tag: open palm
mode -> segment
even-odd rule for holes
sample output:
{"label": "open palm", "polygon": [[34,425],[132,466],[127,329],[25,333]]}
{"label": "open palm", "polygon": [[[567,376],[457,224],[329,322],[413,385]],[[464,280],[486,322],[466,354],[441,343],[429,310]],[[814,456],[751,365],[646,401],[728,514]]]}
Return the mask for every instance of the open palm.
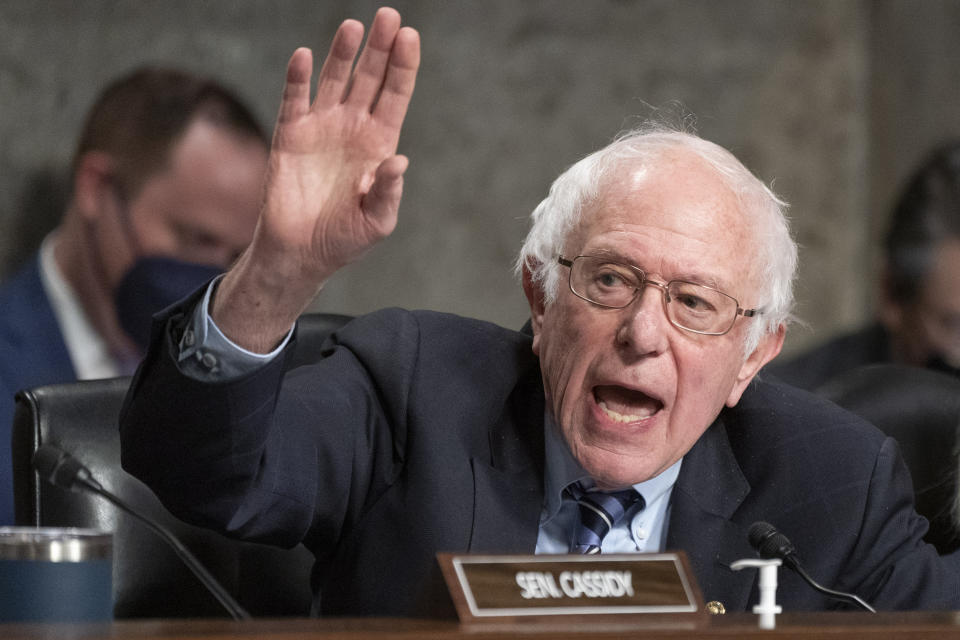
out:
{"label": "open palm", "polygon": [[316,97],[310,103],[311,55],[308,49],[299,49],[291,58],[273,142],[267,180],[266,201],[258,240],[274,250],[285,252],[287,259],[299,261],[304,273],[322,277],[361,256],[370,246],[391,232],[395,226],[406,159],[395,155],[400,131],[414,85],[419,59],[419,38],[414,30],[400,27],[400,16],[390,9],[380,9],[375,19],[366,45],[353,70],[353,63],[363,35],[362,24],[347,20],[337,32],[318,79]]}
{"label": "open palm", "polygon": [[396,154],[400,131],[414,87],[419,61],[419,35],[412,28],[400,26],[400,15],[390,8],[378,10],[362,53],[357,57],[363,37],[363,24],[349,19],[338,28],[317,81],[316,95],[311,103],[312,52],[299,48],[290,59],[267,169],[263,210],[251,245],[220,283],[211,311],[214,321],[227,336],[250,350],[268,352],[336,270],[362,256],[371,246],[394,230],[408,159]]}

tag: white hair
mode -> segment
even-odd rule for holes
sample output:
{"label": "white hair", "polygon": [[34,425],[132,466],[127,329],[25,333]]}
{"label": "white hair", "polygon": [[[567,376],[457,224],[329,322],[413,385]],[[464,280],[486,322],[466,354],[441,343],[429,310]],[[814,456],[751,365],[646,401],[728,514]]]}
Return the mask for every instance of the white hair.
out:
{"label": "white hair", "polygon": [[583,210],[598,198],[605,184],[624,165],[635,166],[637,162],[655,162],[666,151],[680,149],[695,153],[712,167],[739,200],[742,215],[750,217],[750,227],[754,235],[753,247],[745,248],[758,265],[762,285],[758,293],[762,312],[752,320],[745,342],[745,357],[755,349],[763,335],[774,332],[790,321],[793,304],[793,284],[797,263],[797,248],[791,236],[785,211],[787,204],[777,196],[727,150],[694,134],[655,124],[635,129],[620,135],[614,142],[575,163],[554,181],[547,196],[531,213],[532,225],[515,263],[515,272],[522,277],[523,268],[529,269],[534,284],[542,289],[547,306],[556,300],[563,278],[557,259],[570,235],[580,224]]}

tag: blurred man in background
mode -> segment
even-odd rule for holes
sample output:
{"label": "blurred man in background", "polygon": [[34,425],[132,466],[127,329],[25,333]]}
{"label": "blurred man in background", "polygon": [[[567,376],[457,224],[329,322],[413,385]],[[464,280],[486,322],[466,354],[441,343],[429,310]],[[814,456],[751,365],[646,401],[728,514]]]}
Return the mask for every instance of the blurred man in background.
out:
{"label": "blurred man in background", "polygon": [[178,70],[144,67],[117,80],[103,92],[89,113],[73,159],[70,198],[59,226],[46,237],[38,253],[0,289],[0,525],[13,522],[10,437],[15,391],[40,385],[131,374],[144,351],[152,314],[230,265],[251,240],[260,207],[261,185],[267,157],[267,140],[253,114],[235,95],[212,80]]}
{"label": "blurred man in background", "polygon": [[935,369],[960,376],[960,141],[952,141],[933,150],[909,180],[893,211],[884,246],[884,262],[878,318],[870,325],[852,333],[835,338],[791,360],[768,367],[771,372],[788,382],[807,389],[816,390],[841,374],[865,365],[889,362]]}

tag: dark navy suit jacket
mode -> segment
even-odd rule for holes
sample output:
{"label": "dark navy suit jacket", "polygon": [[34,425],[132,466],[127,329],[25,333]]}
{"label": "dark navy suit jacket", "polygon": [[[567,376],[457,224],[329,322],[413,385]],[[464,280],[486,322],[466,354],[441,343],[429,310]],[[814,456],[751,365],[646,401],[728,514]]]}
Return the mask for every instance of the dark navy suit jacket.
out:
{"label": "dark navy suit jacket", "polygon": [[[174,357],[188,313],[180,308],[155,324],[154,345],[133,382],[121,419],[123,467],[149,484],[172,511],[183,518],[248,538],[288,545],[303,541],[318,557],[313,579],[322,613],[332,615],[431,616],[453,614],[434,555],[437,551],[534,553],[543,498],[543,391],[538,361],[531,352],[529,336],[477,321],[437,313],[388,310],[357,318],[337,332],[324,359],[284,374],[280,361],[232,383],[202,384],[180,373]],[[748,529],[757,519],[771,522],[794,541],[809,572],[822,584],[856,593],[880,608],[960,608],[960,572],[921,540],[927,523],[914,512],[910,482],[894,441],[854,416],[803,391],[759,381],[752,384],[736,408],[725,409],[686,456],[673,493],[666,548],[686,551],[706,600],[719,600],[730,610],[744,610],[757,601],[755,571],[731,571],[730,561],[756,555],[746,540]],[[778,598],[786,609],[818,610],[834,606],[794,576],[782,570]]]}
{"label": "dark navy suit jacket", "polygon": [[32,260],[0,288],[0,524],[13,524],[13,504],[11,458],[11,429],[14,407],[14,396],[17,391],[41,385],[75,381],[76,376],[54,312],[41,284],[38,254]]}

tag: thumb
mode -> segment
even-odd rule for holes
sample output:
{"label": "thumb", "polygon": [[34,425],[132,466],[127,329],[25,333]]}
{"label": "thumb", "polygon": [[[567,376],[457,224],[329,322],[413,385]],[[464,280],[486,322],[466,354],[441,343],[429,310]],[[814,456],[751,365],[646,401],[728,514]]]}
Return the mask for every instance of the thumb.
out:
{"label": "thumb", "polygon": [[368,191],[364,196],[362,202],[362,208],[370,223],[377,227],[380,233],[385,236],[391,233],[396,226],[398,209],[402,194],[403,184],[403,176],[409,164],[408,158],[401,155],[396,155],[386,159],[377,167],[373,183]]}

